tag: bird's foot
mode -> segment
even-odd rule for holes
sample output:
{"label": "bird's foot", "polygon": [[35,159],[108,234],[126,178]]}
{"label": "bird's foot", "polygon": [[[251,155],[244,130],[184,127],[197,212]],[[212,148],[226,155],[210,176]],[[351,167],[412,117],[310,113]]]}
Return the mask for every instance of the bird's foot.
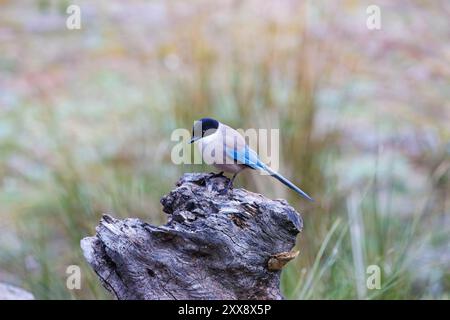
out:
{"label": "bird's foot", "polygon": [[222,171],[218,173],[212,173],[211,177],[213,178],[218,177],[219,177],[223,176],[224,172],[225,171]]}
{"label": "bird's foot", "polygon": [[230,180],[227,185],[225,189],[223,190],[227,191],[225,192],[232,191],[234,187],[233,186],[233,182],[234,181]]}
{"label": "bird's foot", "polygon": [[233,184],[231,180],[230,180],[225,187],[225,188],[220,191],[219,194],[224,195],[228,194],[229,192],[233,190]]}

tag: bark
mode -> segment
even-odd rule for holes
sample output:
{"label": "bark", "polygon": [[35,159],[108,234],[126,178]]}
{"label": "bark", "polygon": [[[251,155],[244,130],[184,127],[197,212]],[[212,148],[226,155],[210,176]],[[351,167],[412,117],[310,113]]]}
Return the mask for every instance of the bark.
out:
{"label": "bark", "polygon": [[120,220],[105,214],[96,229],[96,236],[82,239],[81,246],[85,257],[99,277],[104,286],[119,299],[283,299],[279,289],[281,268],[299,253],[292,250],[295,244],[297,234],[302,230],[302,218],[285,200],[271,200],[261,195],[242,189],[225,190],[229,178],[212,174],[190,173],[184,175],[178,182],[175,189],[161,199],[163,210],[168,216],[168,223],[162,226],[154,226],[135,218]]}

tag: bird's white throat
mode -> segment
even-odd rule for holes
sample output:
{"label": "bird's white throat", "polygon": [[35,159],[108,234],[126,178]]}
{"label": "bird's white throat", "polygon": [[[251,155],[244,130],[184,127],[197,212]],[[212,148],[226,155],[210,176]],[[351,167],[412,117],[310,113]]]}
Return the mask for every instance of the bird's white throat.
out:
{"label": "bird's white throat", "polygon": [[202,150],[203,146],[206,146],[218,140],[216,140],[218,137],[220,129],[221,131],[221,126],[219,123],[219,126],[215,132],[198,140],[197,143],[198,143],[197,145],[199,148],[199,150]]}

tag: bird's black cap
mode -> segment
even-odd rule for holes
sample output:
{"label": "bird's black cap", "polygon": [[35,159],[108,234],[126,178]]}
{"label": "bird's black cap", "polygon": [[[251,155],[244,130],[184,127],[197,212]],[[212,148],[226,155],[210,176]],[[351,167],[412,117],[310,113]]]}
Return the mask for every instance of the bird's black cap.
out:
{"label": "bird's black cap", "polygon": [[192,129],[192,138],[190,142],[191,143],[195,141],[200,139],[205,136],[205,133],[207,133],[206,135],[214,133],[217,129],[219,125],[218,121],[214,119],[205,117],[207,118],[202,118],[195,122]]}

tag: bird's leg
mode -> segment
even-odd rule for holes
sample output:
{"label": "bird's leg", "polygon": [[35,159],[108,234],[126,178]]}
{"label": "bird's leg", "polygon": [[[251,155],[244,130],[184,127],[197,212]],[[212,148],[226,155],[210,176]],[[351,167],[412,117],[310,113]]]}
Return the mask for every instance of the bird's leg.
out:
{"label": "bird's leg", "polygon": [[225,189],[227,192],[229,189],[233,189],[233,183],[236,177],[239,172],[236,172],[232,177],[227,186]]}

